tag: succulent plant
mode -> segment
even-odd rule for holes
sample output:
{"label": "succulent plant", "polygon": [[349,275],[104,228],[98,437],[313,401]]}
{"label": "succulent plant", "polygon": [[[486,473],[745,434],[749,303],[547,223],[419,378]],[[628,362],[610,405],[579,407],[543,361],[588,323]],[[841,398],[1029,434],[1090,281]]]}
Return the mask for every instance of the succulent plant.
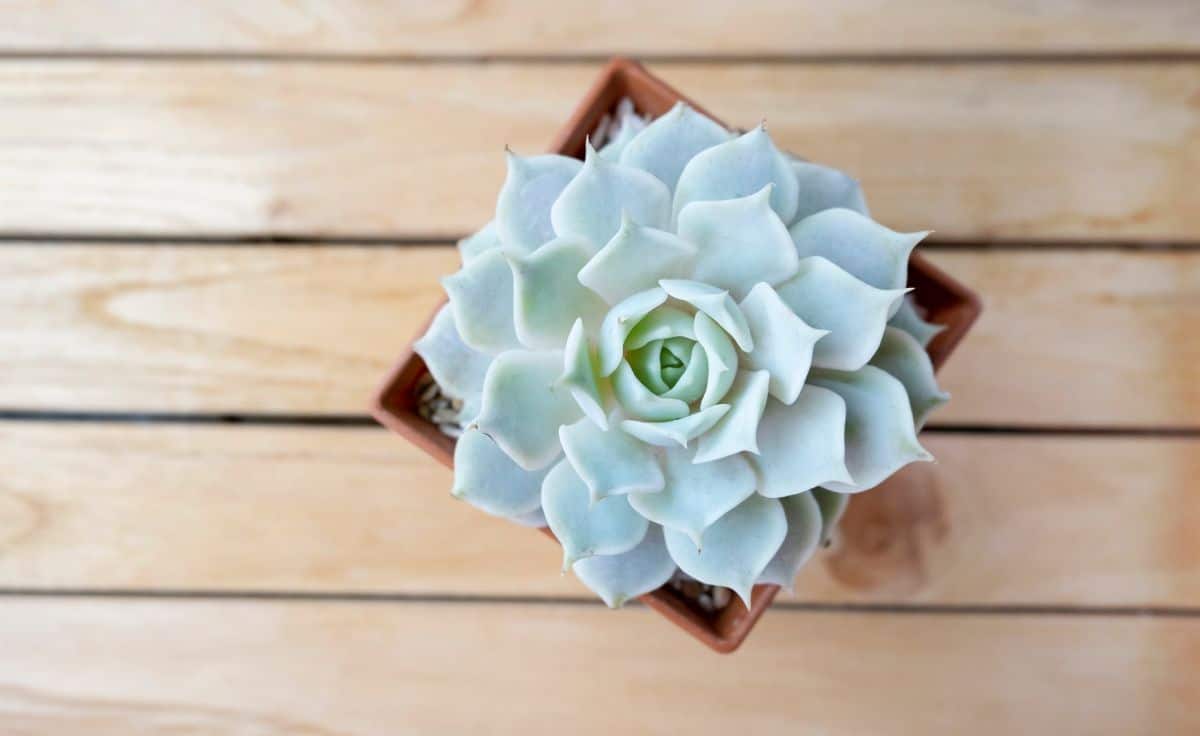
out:
{"label": "succulent plant", "polygon": [[648,124],[623,110],[611,142],[598,151],[588,144],[584,161],[556,155],[519,156],[511,153],[493,221],[459,245],[465,265],[442,282],[450,298],[416,348],[445,394],[462,401],[464,431],[456,446],[453,494],[485,511],[531,525],[548,524],[564,548],[563,564],[612,606],[662,586],[678,569],[704,583],[731,588],[747,603],[756,582],[791,586],[797,572],[831,530],[850,495],[872,488],[910,462],[931,460],[915,434],[929,413],[948,398],[938,387],[924,346],[935,330],[904,297],[908,255],[926,233],[900,234],[870,220],[858,183],[841,172],[781,153],[763,125],[739,136],[682,104]]}

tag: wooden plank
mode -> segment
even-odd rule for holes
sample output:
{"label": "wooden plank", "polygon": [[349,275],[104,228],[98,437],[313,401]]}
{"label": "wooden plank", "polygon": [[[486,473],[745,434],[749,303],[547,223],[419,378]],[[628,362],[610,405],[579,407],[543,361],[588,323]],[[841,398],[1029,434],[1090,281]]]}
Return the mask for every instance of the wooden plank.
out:
{"label": "wooden plank", "polygon": [[[0,423],[0,588],[272,591],[592,597],[572,576],[559,576],[560,551],[540,535],[477,511],[448,497],[451,473],[400,439],[376,429],[145,426]],[[801,600],[822,602],[1164,606],[1200,606],[1200,545],[1195,539],[1200,510],[1191,500],[1200,466],[1200,440],[938,435],[923,438],[939,463],[907,469],[892,486],[866,494],[853,503],[836,544],[806,569],[796,587]]]}
{"label": "wooden plank", "polygon": [[[457,268],[457,254],[448,247],[402,247],[30,246],[11,244],[0,249],[0,407],[24,409],[330,413],[363,413],[376,383],[422,325],[441,296],[437,278]],[[934,423],[1096,426],[1197,426],[1200,392],[1192,367],[1200,362],[1200,252],[1087,252],[935,251],[931,259],[978,290],[987,304],[983,318],[944,370],[943,383],[955,396]]]}
{"label": "wooden plank", "polygon": [[5,625],[0,633],[0,714],[9,730],[51,736],[82,733],[110,736],[138,733],[373,735],[449,733],[718,734],[741,728],[753,733],[890,734],[1184,734],[1200,729],[1195,703],[1200,696],[1200,630],[1192,620],[1085,617],[896,616],[769,612],[738,654],[719,660],[644,608],[614,614],[596,607],[47,600],[5,601]]}
{"label": "wooden plank", "polygon": [[[403,237],[460,235],[488,220],[501,179],[505,143],[524,153],[542,150],[596,75],[600,65],[295,63],[162,61],[12,60],[0,65],[0,232],[326,235]],[[1195,103],[1200,63],[1180,62],[1131,65],[1033,63],[884,65],[656,64],[653,69],[733,124],[752,125],[766,116],[780,145],[861,176],[878,220],[898,229],[936,229],[940,238],[1195,239],[1200,235],[1200,190],[1190,184],[1200,165],[1200,108]]]}
{"label": "wooden plank", "polygon": [[126,0],[105,3],[102,11],[84,0],[8,1],[5,24],[0,30],[0,47],[17,50],[58,51],[164,51],[265,53],[502,54],[666,54],[715,55],[738,54],[921,53],[1156,51],[1195,51],[1200,14],[1189,0],[1150,0],[1136,4],[1083,0],[1053,0],[1032,6],[972,0],[926,0],[901,6],[879,0],[849,0],[832,4],[811,0],[714,0],[688,5],[686,12],[667,0],[586,3],[579,0],[503,0],[484,3],[381,3],[364,0],[294,3],[224,0],[201,3],[172,0],[144,3]]}

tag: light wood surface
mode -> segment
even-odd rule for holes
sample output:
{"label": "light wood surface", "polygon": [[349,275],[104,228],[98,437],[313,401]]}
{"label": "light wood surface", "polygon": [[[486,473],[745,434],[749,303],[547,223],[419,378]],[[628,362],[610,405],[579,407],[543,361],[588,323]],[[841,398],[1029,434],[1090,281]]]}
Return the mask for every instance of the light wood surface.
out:
{"label": "light wood surface", "polygon": [[422,2],[365,0],[208,0],[202,4],[183,0],[109,0],[101,5],[85,0],[10,0],[5,3],[6,23],[0,26],[0,47],[29,50],[238,52],[386,54],[481,54],[560,55],[627,53],[657,55],[781,54],[803,56],[826,53],[917,53],[1165,51],[1196,50],[1200,12],[1190,0],[1149,0],[1133,3],[1104,0],[1041,0],[1035,3],[944,0],[899,4],[882,0],[716,0],[684,6],[665,0],[586,2],[582,0],[511,0]]}
{"label": "light wood surface", "polygon": [[[1200,696],[1200,380],[1200,6],[1190,0],[1042,0],[1038,2],[709,0],[689,4],[528,0],[435,3],[314,0],[107,2],[12,0],[0,4],[0,734],[4,736],[523,734],[1089,734],[1197,734]],[[650,56],[651,69],[735,126],[765,118],[782,146],[860,176],[877,220],[901,230],[935,229],[930,259],[981,293],[986,312],[941,375],[954,397],[922,439],[940,461],[904,472],[889,489],[855,499],[838,536],[732,657],[718,658],[643,607],[609,612],[559,567],[554,544],[448,498],[449,473],[400,439],[360,421],[372,390],[439,298],[436,279],[457,266],[448,242],[487,220],[502,174],[502,146],[541,152],[612,52]]]}
{"label": "light wood surface", "polygon": [[663,630],[661,619],[643,607],[613,614],[597,606],[381,604],[266,602],[28,600],[7,604],[0,639],[0,717],[19,733],[164,734],[302,734],[306,736],[477,733],[667,734],[748,732],[752,733],[945,734],[979,733],[1186,734],[1200,729],[1195,672],[1200,665],[1200,630],[1193,622],[1167,619],[942,615],[935,617],[770,611],[737,656],[720,659],[677,632]]}
{"label": "light wood surface", "polygon": [[[0,347],[6,355],[0,408],[223,412],[363,413],[375,384],[424,323],[441,297],[437,279],[457,269],[457,252],[445,246],[375,248],[166,246],[160,245],[9,245],[0,249],[0,270],[8,287],[0,291]],[[963,349],[945,368],[943,382],[955,399],[934,417],[933,424],[964,423],[1058,426],[1197,426],[1200,422],[1200,386],[1193,366],[1200,364],[1200,253],[1191,250],[1159,253],[985,250],[970,252],[931,251],[929,258],[981,292],[987,308]]]}
{"label": "light wood surface", "polygon": [[[0,537],[0,587],[39,589],[185,590],[570,597],[591,598],[573,576],[558,576],[559,549],[537,533],[497,520],[449,498],[450,473],[415,449],[376,428],[125,426],[0,423]],[[863,603],[1200,607],[1200,552],[1190,540],[1200,521],[1191,483],[1200,473],[1200,439],[1025,437],[925,434],[922,440],[940,462],[906,469],[893,485],[855,499],[835,545],[803,572],[792,600]]]}
{"label": "light wood surface", "polygon": [[[597,64],[427,64],[94,60],[14,61],[0,65],[0,233],[105,233],[402,237],[457,236],[478,228],[489,218],[502,174],[504,144],[522,152],[542,151],[597,72]],[[939,238],[1123,239],[1186,240],[1200,236],[1200,189],[1192,185],[1200,162],[1200,107],[1195,104],[1200,62],[1147,64],[656,64],[651,67],[733,125],[754,126],[764,115],[779,145],[861,176],[876,219],[899,230],[935,229]]]}

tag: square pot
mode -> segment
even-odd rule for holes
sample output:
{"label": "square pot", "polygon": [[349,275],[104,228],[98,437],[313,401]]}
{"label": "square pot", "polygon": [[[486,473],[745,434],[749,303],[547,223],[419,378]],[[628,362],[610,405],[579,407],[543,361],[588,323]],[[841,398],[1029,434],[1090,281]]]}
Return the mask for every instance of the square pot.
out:
{"label": "square pot", "polygon": [[[682,100],[704,115],[713,116],[632,61],[616,57],[607,66],[561,130],[549,151],[582,159],[586,138],[624,97],[630,98],[639,112],[658,117]],[[707,613],[667,585],[640,598],[643,602],[716,651],[728,654],[739,646],[776,596],[779,585],[755,585],[749,610],[735,595],[729,605],[717,613]],[[454,440],[417,413],[417,387],[428,372],[422,358],[413,351],[410,345],[381,386],[371,406],[373,416],[386,427],[402,435],[447,467],[453,467]],[[979,297],[914,252],[909,263],[909,285],[918,304],[926,311],[926,320],[946,326],[927,347],[935,369],[941,366],[982,311]],[[442,304],[437,304],[415,340],[422,336]],[[549,529],[541,530],[553,539]]]}

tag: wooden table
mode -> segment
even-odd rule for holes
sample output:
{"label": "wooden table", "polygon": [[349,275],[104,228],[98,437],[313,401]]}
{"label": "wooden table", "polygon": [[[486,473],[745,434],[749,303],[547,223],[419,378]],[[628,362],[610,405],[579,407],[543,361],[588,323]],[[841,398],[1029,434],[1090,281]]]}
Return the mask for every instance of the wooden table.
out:
{"label": "wooden table", "polygon": [[[9,0],[0,32],[0,734],[427,734],[456,733],[1183,734],[1200,732],[1200,10],[1195,0],[991,2],[980,0],[800,2],[520,2],[458,3]],[[611,52],[631,53],[732,124],[752,125],[765,115],[782,146],[861,176],[878,220],[897,229],[937,229],[923,253],[983,293],[987,313],[943,373],[954,398],[925,434],[938,459],[917,492],[882,505],[801,576],[796,597],[781,599],[737,655],[718,658],[641,606],[610,613],[557,567],[557,550],[538,535],[490,519],[448,498],[450,474],[364,417],[370,391],[438,299],[437,277],[457,268],[453,240],[486,220],[503,172],[502,146],[540,151]]]}

